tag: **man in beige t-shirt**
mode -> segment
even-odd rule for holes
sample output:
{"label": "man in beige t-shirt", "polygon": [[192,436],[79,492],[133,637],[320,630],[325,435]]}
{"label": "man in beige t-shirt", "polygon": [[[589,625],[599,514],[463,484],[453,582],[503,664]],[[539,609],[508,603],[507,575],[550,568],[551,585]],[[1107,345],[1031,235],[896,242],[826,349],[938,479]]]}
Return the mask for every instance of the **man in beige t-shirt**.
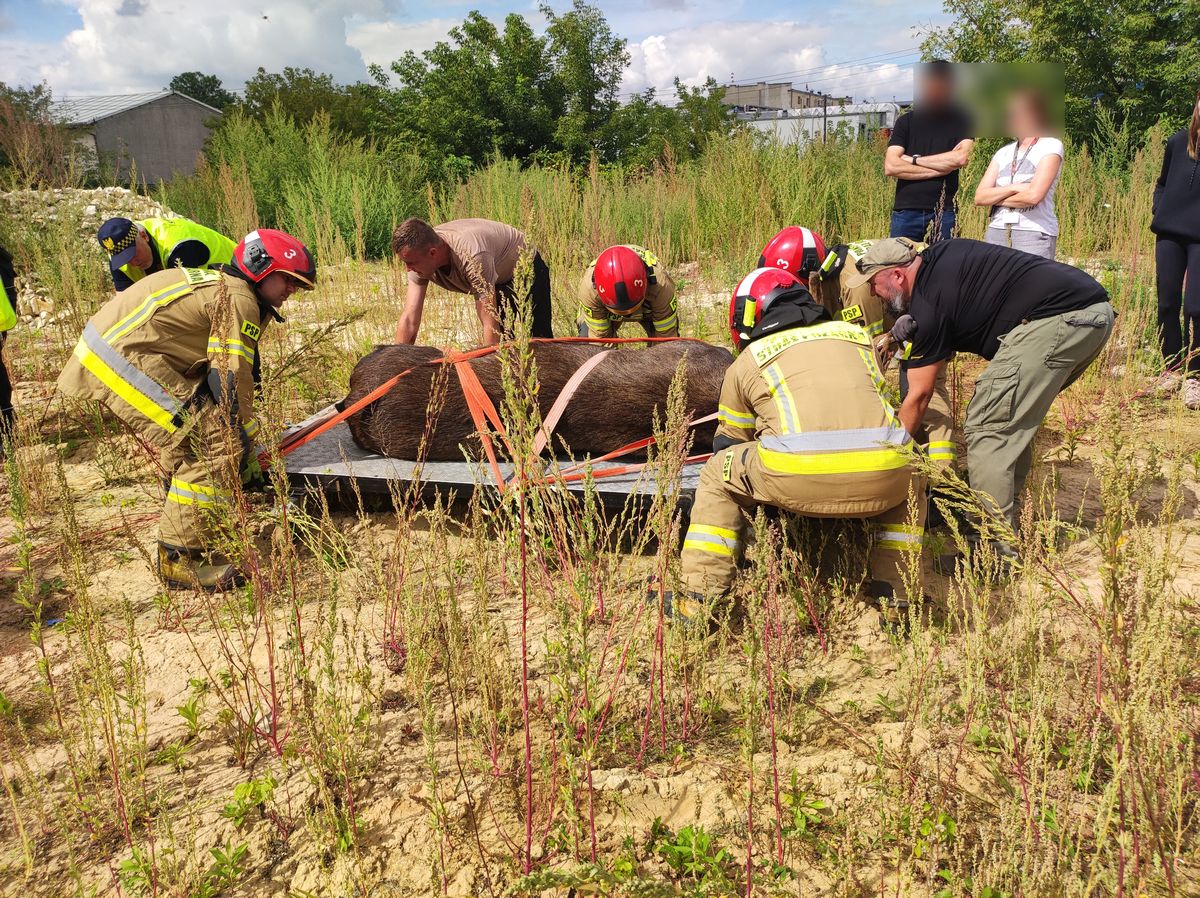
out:
{"label": "man in beige t-shirt", "polygon": [[[511,322],[517,311],[517,298],[513,282],[521,255],[528,245],[523,232],[504,223],[483,219],[459,219],[433,227],[420,218],[410,218],[401,224],[393,234],[392,249],[409,270],[406,300],[396,331],[396,343],[414,343],[420,326],[427,287],[431,281],[447,290],[472,296],[482,325],[484,345],[498,343],[503,336],[511,336]],[[552,338],[549,270],[538,253],[533,251],[532,282],[526,297],[531,307],[531,336]]]}

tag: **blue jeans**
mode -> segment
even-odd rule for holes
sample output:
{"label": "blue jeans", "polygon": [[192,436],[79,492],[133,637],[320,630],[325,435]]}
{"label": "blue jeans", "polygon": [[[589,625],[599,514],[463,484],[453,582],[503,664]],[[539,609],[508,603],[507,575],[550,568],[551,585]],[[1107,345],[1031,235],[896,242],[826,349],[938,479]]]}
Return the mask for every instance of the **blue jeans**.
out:
{"label": "blue jeans", "polygon": [[[906,237],[917,242],[926,241],[928,232],[935,218],[935,210],[894,210],[891,215],[889,237]],[[939,223],[941,228],[929,237],[929,242],[950,238],[956,221],[956,208],[951,204],[941,212]]]}

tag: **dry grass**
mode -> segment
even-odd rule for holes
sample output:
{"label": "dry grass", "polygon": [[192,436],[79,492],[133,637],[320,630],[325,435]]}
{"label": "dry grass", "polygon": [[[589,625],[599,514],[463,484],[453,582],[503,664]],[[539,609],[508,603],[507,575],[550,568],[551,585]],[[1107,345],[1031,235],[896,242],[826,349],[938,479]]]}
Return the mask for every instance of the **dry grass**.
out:
{"label": "dry grass", "polygon": [[[645,515],[602,515],[596,501],[570,502],[538,488],[436,506],[399,491],[388,508],[241,496],[227,526],[256,568],[252,586],[224,597],[162,593],[148,569],[159,497],[155,461],[107,418],[76,420],[50,401],[52,381],[99,289],[70,294],[74,315],[37,333],[19,330],[6,352],[18,372],[21,434],[6,463],[6,519],[0,523],[0,754],[5,786],[0,824],[0,880],[7,895],[231,895],[728,894],[977,896],[1197,894],[1196,585],[1200,542],[1194,532],[1200,428],[1179,402],[1138,397],[1156,363],[1149,337],[1152,284],[1133,219],[1100,250],[1123,260],[1101,272],[1122,312],[1113,341],[1095,369],[1056,404],[1041,437],[1024,533],[1025,567],[1002,587],[975,569],[949,579],[925,570],[932,601],[914,612],[906,639],[885,633],[853,594],[862,559],[860,531],[788,530],[760,518],[754,560],[737,593],[737,611],[710,639],[670,629],[644,597],[646,575],[676,576],[678,522],[667,494]],[[263,419],[277,429],[341,395],[355,358],[392,333],[403,290],[400,271],[352,257],[324,267],[318,292],[294,299],[287,326],[268,331]],[[561,192],[528,191],[509,214],[531,222],[556,269],[557,323],[571,319],[568,261],[581,256]],[[684,333],[717,337],[715,300],[753,241],[743,224],[729,258],[695,271],[681,302]],[[430,296],[422,341],[467,346],[478,336],[470,304],[443,294]],[[518,446],[531,439],[526,354],[516,347],[506,403]],[[503,192],[486,179],[535,178],[497,169],[440,208],[486,213]],[[683,451],[676,416],[664,423],[663,483]],[[661,224],[675,259],[697,256],[688,227]],[[600,173],[581,187],[589,210],[618,204]],[[70,253],[67,227],[38,244],[48,260]],[[1082,187],[1072,183],[1063,217],[1084,223]],[[1078,228],[1070,243],[1092,259],[1102,236]],[[973,367],[958,370],[960,408],[969,396]],[[882,232],[883,201],[862,228]]]}

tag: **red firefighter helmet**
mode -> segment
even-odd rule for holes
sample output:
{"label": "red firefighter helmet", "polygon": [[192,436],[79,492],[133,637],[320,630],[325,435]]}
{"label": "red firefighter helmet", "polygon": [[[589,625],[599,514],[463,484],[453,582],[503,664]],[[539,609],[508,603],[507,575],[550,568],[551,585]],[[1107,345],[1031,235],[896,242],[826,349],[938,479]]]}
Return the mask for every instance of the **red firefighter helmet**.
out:
{"label": "red firefighter helmet", "polygon": [[648,267],[638,253],[626,246],[612,246],[601,253],[596,262],[593,274],[593,284],[600,301],[612,312],[619,315],[630,315],[640,307],[645,297],[649,278]]}
{"label": "red firefighter helmet", "polygon": [[791,272],[776,268],[765,267],[754,270],[741,280],[735,289],[730,303],[729,324],[732,341],[740,351],[749,341],[750,335],[772,303],[781,296],[804,288],[802,282]]}
{"label": "red firefighter helmet", "polygon": [[261,228],[248,234],[236,245],[233,256],[233,265],[254,284],[260,284],[270,273],[281,272],[297,280],[307,289],[315,287],[316,267],[311,254],[304,244],[288,233],[273,229]]}
{"label": "red firefighter helmet", "polygon": [[788,226],[779,231],[765,246],[758,262],[760,267],[773,267],[793,272],[805,285],[812,274],[819,269],[826,255],[826,248],[821,236],[808,228],[796,226]]}

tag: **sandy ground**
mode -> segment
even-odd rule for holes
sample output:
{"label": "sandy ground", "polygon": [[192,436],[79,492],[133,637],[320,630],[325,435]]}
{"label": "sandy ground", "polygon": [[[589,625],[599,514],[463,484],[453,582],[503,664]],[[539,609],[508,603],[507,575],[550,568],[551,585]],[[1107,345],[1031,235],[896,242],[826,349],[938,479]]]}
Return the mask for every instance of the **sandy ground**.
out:
{"label": "sandy ground", "polygon": [[[245,873],[228,893],[258,897],[358,894],[350,883],[368,881],[371,896],[499,894],[512,878],[514,846],[523,841],[517,771],[493,772],[475,744],[459,738],[453,708],[438,708],[433,746],[426,743],[421,709],[410,699],[418,687],[381,647],[388,605],[368,599],[356,618],[374,680],[370,690],[378,725],[359,803],[360,839],[357,855],[338,855],[316,833],[319,786],[296,758],[274,759],[260,745],[239,765],[215,720],[218,709],[211,695],[203,700],[205,729],[193,740],[177,708],[193,697],[193,681],[210,675],[224,663],[202,599],[185,595],[168,607],[150,567],[161,495],[150,460],[134,444],[110,440],[101,447],[84,440],[23,450],[23,462],[51,472],[60,453],[66,486],[75,497],[91,600],[115,633],[123,631],[127,608],[145,668],[145,739],[151,759],[147,778],[163,795],[177,831],[159,837],[202,866],[211,847],[247,843]],[[825,802],[828,817],[861,812],[877,800],[883,755],[888,776],[914,768],[949,771],[965,811],[986,804],[994,783],[985,763],[896,708],[901,649],[879,627],[876,611],[847,599],[830,612],[827,654],[805,633],[809,647],[789,670],[779,672],[807,723],[780,734],[777,762]],[[696,823],[720,837],[739,863],[745,860],[747,765],[733,722],[698,745],[641,766],[602,764],[593,771],[600,856],[619,854],[627,838],[643,844],[656,819],[674,830]],[[117,839],[93,844],[77,830],[69,848],[56,825],[30,835],[37,847],[36,871],[29,880],[8,811],[0,814],[0,894],[67,895],[73,869],[89,895],[117,895],[113,871],[130,853]],[[48,779],[47,791],[60,799],[68,789],[64,748],[50,737],[52,712],[37,669],[38,651],[30,639],[30,613],[12,601],[0,601],[0,690],[30,724],[25,766]],[[40,584],[46,649],[53,675],[66,678],[72,650],[60,621],[71,609],[54,507],[55,486],[38,485],[32,524],[33,566]],[[1063,423],[1052,415],[1039,441],[1042,475],[1053,473],[1059,518],[1090,526],[1100,514],[1095,433],[1084,433],[1075,459],[1065,462]],[[1187,458],[1200,453],[1200,416],[1167,415],[1164,402],[1145,402],[1130,410],[1146,442],[1172,445]],[[1177,588],[1194,596],[1200,583],[1200,538],[1192,527],[1200,489],[1193,470],[1186,479]],[[220,815],[236,786],[269,772],[279,780],[272,806],[282,821],[253,810],[244,829]],[[340,511],[335,518],[353,558],[368,558],[395,539],[395,522],[383,513],[364,523]],[[475,613],[485,611],[506,634],[515,657],[520,606],[513,596],[463,594],[460,602]],[[863,894],[931,894],[930,886],[898,881],[892,866],[882,860],[877,867],[844,873]],[[1064,550],[1065,571],[1085,591],[1099,587],[1098,551],[1086,536]],[[834,865],[801,856],[788,858],[802,876],[783,891],[789,894],[828,894]],[[0,520],[0,595],[14,593],[19,575],[15,523],[7,516]],[[52,391],[53,371],[19,384],[18,407],[24,415],[40,415]],[[381,323],[368,317],[337,334],[338,351],[362,354],[377,340]],[[530,660],[536,691],[546,694],[546,619],[536,618]],[[689,301],[712,327],[719,327],[727,294],[697,289]],[[727,716],[737,711],[736,672],[713,668],[714,692]],[[771,759],[764,744],[754,755],[756,806],[766,800]],[[322,320],[316,305],[298,305],[285,351],[301,345],[302,325]],[[418,551],[459,555],[473,550],[466,536],[440,546],[415,532]],[[447,316],[437,337],[450,340],[473,323],[465,305]],[[925,560],[927,586],[936,606],[944,606],[949,585]],[[376,272],[353,288],[375,296],[394,288],[389,274]],[[305,626],[321,619],[324,603],[315,595],[301,603]],[[163,761],[161,751],[179,743],[187,747],[183,770]],[[1160,485],[1141,498],[1146,520],[1152,520],[1162,499]],[[645,876],[666,878],[662,861],[642,858]],[[534,853],[558,867],[572,866],[569,851],[546,856]],[[641,578],[648,559],[629,558],[630,579]],[[436,810],[429,771],[432,760],[440,770]],[[339,588],[354,592],[354,568],[342,572]],[[952,665],[958,647],[951,635],[941,660]],[[7,483],[0,485],[0,501],[9,502]],[[347,306],[372,299],[355,295]],[[262,645],[251,654],[261,664]]]}
{"label": "sandy ground", "polygon": [[[443,839],[432,825],[428,763],[419,709],[404,700],[404,674],[387,672],[383,652],[373,645],[371,662],[380,672],[379,762],[361,799],[362,836],[358,865],[376,884],[373,895],[480,894],[499,887],[511,853],[504,841],[520,831],[512,813],[473,822],[467,794],[477,803],[514,786],[489,774],[479,758],[468,759],[462,781],[457,775],[453,721],[448,708],[442,709],[435,754],[445,774],[439,792],[451,828]],[[113,486],[87,443],[65,455],[63,469],[68,487],[77,497],[93,601],[114,615],[122,606],[132,609],[146,667],[146,726],[151,752],[188,737],[177,708],[191,695],[190,681],[203,674],[202,658],[215,665],[216,646],[195,602],[179,606],[197,616],[183,628],[162,614],[159,587],[145,560],[153,550],[159,497],[148,483]],[[797,684],[822,684],[812,711],[835,722],[850,702],[863,709],[850,724],[815,727],[779,745],[779,766],[796,771],[834,811],[870,801],[880,747],[896,756],[956,764],[961,748],[931,741],[931,733],[887,710],[897,668],[896,647],[879,629],[874,612],[860,606],[846,609],[843,629],[810,668],[788,672]],[[286,843],[268,820],[239,831],[219,813],[236,786],[269,767],[265,753],[252,753],[245,767],[233,765],[229,745],[209,730],[188,746],[186,770],[179,772],[164,764],[151,766],[150,778],[167,786],[173,808],[186,824],[186,844],[200,856],[210,847],[246,841],[252,861],[235,894],[266,896],[338,894],[339,868],[298,825]],[[712,832],[745,832],[745,765],[734,742],[706,744],[668,763],[594,770],[601,854],[619,851],[624,838],[643,839],[656,818],[674,829],[697,822]],[[0,603],[0,682],[9,701],[43,709],[27,613],[10,602]],[[60,619],[68,609],[54,533],[46,516],[33,532],[34,564],[44,588],[45,646],[59,674],[67,661]],[[66,877],[67,852],[48,835],[36,880],[23,884],[10,826],[4,825],[7,841],[0,893],[59,894]],[[1098,510],[1092,445],[1085,442],[1074,462],[1057,464],[1061,516],[1093,520]],[[76,858],[83,880],[99,895],[114,894],[108,851],[80,842]],[[314,808],[316,787],[295,765],[276,793],[276,805],[291,809],[299,821]],[[340,519],[352,549],[392,536],[386,515],[364,527],[346,514]],[[61,746],[34,737],[27,765],[52,777],[65,768]],[[1067,550],[1068,565],[1084,585],[1096,586],[1096,552],[1085,539]],[[15,586],[14,523],[0,519],[0,584],[6,592]],[[1193,592],[1200,577],[1200,537],[1188,533],[1177,584]],[[967,801],[986,792],[989,774],[977,765],[957,764],[956,779]],[[1163,425],[1147,413],[1145,433],[1200,446],[1200,425],[1155,434]],[[383,604],[362,608],[363,632],[381,632]],[[864,885],[891,883],[886,869],[856,873]],[[503,599],[497,609],[513,633],[517,606]],[[1184,518],[1193,518],[1198,484],[1188,482]],[[477,823],[485,854],[496,857],[489,871],[472,836],[472,822]],[[1059,440],[1051,422],[1041,447],[1050,456]],[[827,885],[814,870],[804,894],[817,894]],[[30,404],[42,390],[25,384],[20,398]],[[945,581],[928,571],[933,593],[944,593]],[[755,757],[760,777],[771,767],[768,754]],[[23,451],[51,459],[54,447]],[[535,647],[531,659],[536,671],[542,647]],[[492,806],[512,806],[501,797]]]}

